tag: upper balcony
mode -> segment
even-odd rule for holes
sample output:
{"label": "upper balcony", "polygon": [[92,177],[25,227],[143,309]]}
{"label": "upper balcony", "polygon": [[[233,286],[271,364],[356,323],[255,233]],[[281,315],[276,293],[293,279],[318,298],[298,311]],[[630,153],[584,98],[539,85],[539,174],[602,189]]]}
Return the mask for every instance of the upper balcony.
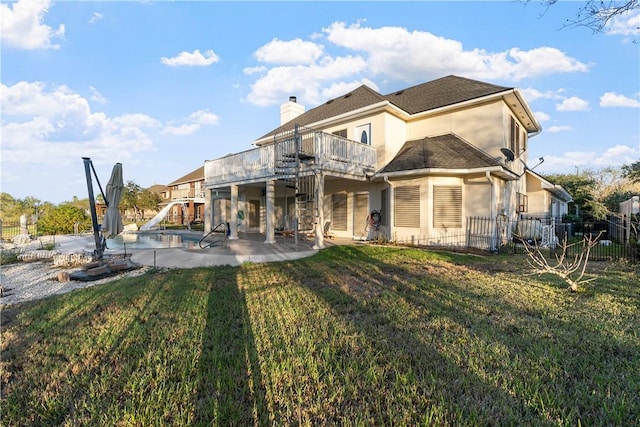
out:
{"label": "upper balcony", "polygon": [[274,179],[289,178],[295,175],[296,165],[300,165],[299,173],[303,175],[320,171],[330,174],[358,179],[364,179],[375,171],[376,163],[376,152],[373,147],[335,135],[313,130],[301,128],[297,130],[277,135],[272,144],[213,160],[205,161],[205,187],[214,188],[234,184],[243,184]]}
{"label": "upper balcony", "polygon": [[197,189],[192,188],[188,189],[171,189],[171,196],[170,201],[187,201],[204,202],[205,193],[203,189]]}

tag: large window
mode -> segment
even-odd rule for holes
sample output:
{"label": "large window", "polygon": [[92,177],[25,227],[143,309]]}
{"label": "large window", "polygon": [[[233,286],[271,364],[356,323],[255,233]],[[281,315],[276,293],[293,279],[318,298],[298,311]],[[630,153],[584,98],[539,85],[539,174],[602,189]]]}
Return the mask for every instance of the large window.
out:
{"label": "large window", "polygon": [[433,226],[436,228],[462,228],[462,186],[433,186]]}
{"label": "large window", "polygon": [[336,230],[347,231],[347,197],[345,193],[340,193],[332,195],[332,229]]}
{"label": "large window", "polygon": [[394,222],[396,227],[409,227],[420,228],[420,186],[400,186],[394,188]]}

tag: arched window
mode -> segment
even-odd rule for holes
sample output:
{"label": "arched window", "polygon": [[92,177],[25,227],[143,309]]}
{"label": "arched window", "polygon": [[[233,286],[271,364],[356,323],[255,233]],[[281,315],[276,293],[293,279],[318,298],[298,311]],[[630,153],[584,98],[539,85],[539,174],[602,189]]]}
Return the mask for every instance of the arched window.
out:
{"label": "arched window", "polygon": [[360,142],[364,144],[368,144],[368,136],[366,130],[363,130],[361,134]]}

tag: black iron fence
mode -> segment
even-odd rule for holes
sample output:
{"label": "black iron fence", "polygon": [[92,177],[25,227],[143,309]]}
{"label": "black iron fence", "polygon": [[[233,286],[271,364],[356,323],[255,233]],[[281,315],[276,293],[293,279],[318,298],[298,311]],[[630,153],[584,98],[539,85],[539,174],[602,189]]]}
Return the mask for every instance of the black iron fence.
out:
{"label": "black iron fence", "polygon": [[468,217],[467,222],[467,236],[466,243],[467,247],[495,252],[514,253],[526,253],[525,242],[552,253],[560,251],[566,246],[567,256],[574,256],[582,252],[589,239],[598,242],[591,250],[589,260],[625,260],[635,263],[640,262],[640,249],[633,221],[627,220],[622,222],[618,219],[603,221],[591,221],[567,223],[552,217],[522,217],[514,220],[503,217],[490,218],[482,217]]}
{"label": "black iron fence", "polygon": [[0,220],[0,241],[8,241],[12,239],[16,236],[23,234],[28,234],[34,236],[40,235],[38,233],[37,221],[31,218],[27,218],[26,222],[21,224],[20,221],[4,221]]}

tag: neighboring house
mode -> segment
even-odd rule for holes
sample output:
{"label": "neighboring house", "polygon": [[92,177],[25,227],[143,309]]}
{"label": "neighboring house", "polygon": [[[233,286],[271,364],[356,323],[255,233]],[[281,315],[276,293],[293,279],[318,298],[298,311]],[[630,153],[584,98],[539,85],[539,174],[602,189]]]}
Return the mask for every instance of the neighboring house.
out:
{"label": "neighboring house", "polygon": [[[418,244],[465,244],[466,218],[475,216],[516,219],[529,210],[528,202],[536,201],[535,213],[551,215],[554,204],[547,202],[547,195],[562,203],[567,195],[535,173],[526,173],[528,140],[542,130],[519,89],[499,86],[456,76],[450,76],[384,95],[364,86],[307,111],[292,98],[281,107],[281,125],[253,142],[256,148],[205,162],[204,171],[205,205],[205,231],[222,222],[229,222],[231,239],[237,238],[239,232],[264,232],[268,243],[274,242],[277,231],[297,231],[313,234],[316,247],[324,247],[324,235],[328,230],[334,236],[361,239],[383,237],[394,241]],[[528,187],[532,188],[531,199],[527,200]]]}
{"label": "neighboring house", "polygon": [[568,204],[573,200],[571,195],[563,188],[559,185],[553,184],[533,171],[529,169],[526,172],[526,179],[527,195],[525,196],[528,201],[528,208],[527,212],[529,216],[543,217],[548,216],[561,220],[564,215],[568,214]]}
{"label": "neighboring house", "polygon": [[176,224],[190,224],[196,222],[204,222],[204,207],[205,203],[204,194],[204,166],[202,166],[180,178],[168,184],[162,192],[163,201],[160,206],[169,210],[165,217],[165,221]]}

